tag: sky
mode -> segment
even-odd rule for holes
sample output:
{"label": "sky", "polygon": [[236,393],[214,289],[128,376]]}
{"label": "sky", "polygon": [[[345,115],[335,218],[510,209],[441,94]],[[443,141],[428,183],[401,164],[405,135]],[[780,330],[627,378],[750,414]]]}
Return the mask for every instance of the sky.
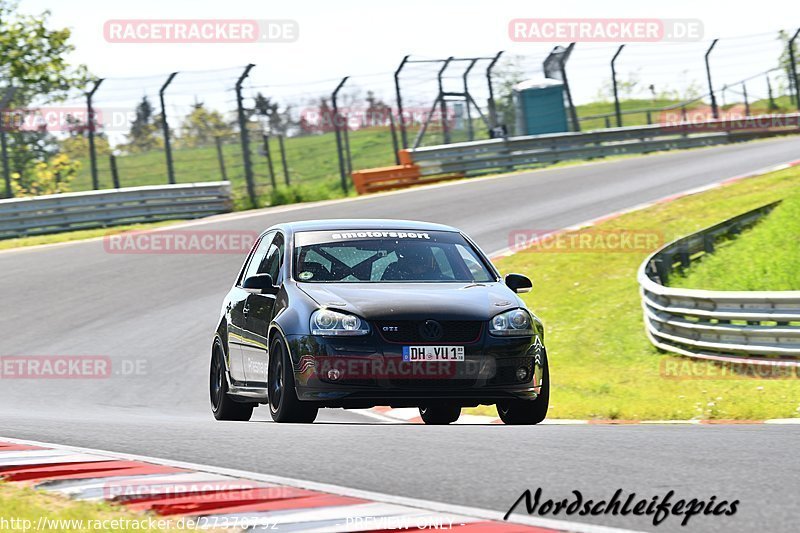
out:
{"label": "sky", "polygon": [[[777,30],[800,26],[800,9],[795,2],[768,0],[746,6],[719,0],[674,0],[667,2],[596,0],[523,1],[517,0],[399,0],[389,1],[339,0],[274,1],[270,0],[141,0],[121,2],[109,0],[21,0],[19,11],[34,13],[51,10],[51,26],[70,27],[76,49],[70,60],[85,64],[95,76],[114,79],[150,76],[150,94],[168,72],[231,68],[224,73],[177,77],[184,82],[184,95],[204,89],[198,84],[222,80],[229,86],[243,64],[256,63],[248,83],[251,88],[266,87],[288,99],[299,94],[328,94],[343,75],[353,76],[349,83],[374,90],[391,101],[391,73],[406,53],[418,58],[438,58],[450,56],[488,56],[505,49],[506,56],[525,55],[524,69],[528,77],[540,76],[541,60],[556,43],[515,43],[508,36],[508,22],[516,18],[697,18],[703,22],[704,38],[699,42],[683,44],[644,44],[628,46],[619,61],[620,79],[637,77],[641,89],[652,84],[659,90],[684,88],[693,83],[704,85],[703,54],[712,37],[723,39],[714,52],[719,83],[730,83],[775,66],[780,47],[776,38]],[[292,19],[299,24],[299,40],[291,43],[213,44],[152,44],[108,43],[102,31],[106,20],[131,19]],[[577,103],[593,100],[609,78],[608,63],[618,44],[579,43],[568,66]],[[409,73],[409,91],[414,93],[414,80],[419,80],[416,95],[421,103],[428,97],[424,77],[433,71],[423,69]],[[135,92],[142,80],[119,80],[103,88],[122,101],[125,86]],[[761,97],[766,85],[762,79],[747,89]]]}

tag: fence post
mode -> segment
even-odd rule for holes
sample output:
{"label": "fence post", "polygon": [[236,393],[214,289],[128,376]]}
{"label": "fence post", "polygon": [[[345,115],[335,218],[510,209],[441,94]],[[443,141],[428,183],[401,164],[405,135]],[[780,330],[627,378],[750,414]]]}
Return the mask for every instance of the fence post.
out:
{"label": "fence post", "polygon": [[718,41],[718,39],[714,39],[705,54],[705,62],[707,77],[709,92],[711,101],[712,111],[712,115],[714,119],[719,119],[719,113],[716,99],[714,91],[712,82],[710,66],[709,61],[709,56],[711,52],[714,48]]}
{"label": "fence post", "polygon": [[342,133],[343,139],[344,149],[346,168],[346,173],[349,177],[352,173],[352,164],[350,147],[349,142],[349,118],[345,115],[344,125]]}
{"label": "fence post", "polygon": [[391,108],[388,109],[389,113],[390,129],[392,139],[392,143],[393,149],[396,165],[400,165],[399,148],[398,138],[394,119],[393,112]]}
{"label": "fence post", "polygon": [[165,106],[164,93],[167,88],[179,72],[174,72],[170,74],[165,82],[159,90],[159,95],[161,110],[162,129],[163,133],[167,167],[168,179],[169,184],[176,184],[170,141],[170,135]]}
{"label": "fence post", "polygon": [[116,158],[114,154],[109,154],[109,160],[112,177],[113,186],[116,190],[120,188],[120,184],[117,165],[116,162]]}
{"label": "fence post", "polygon": [[744,96],[745,110],[746,116],[750,117],[750,109],[747,91],[746,84],[745,82],[742,82],[743,96]]}
{"label": "fence post", "polygon": [[[346,76],[340,82],[332,94],[333,118],[334,127],[337,147],[337,152],[339,165],[341,185],[343,191],[347,195],[348,189],[347,180],[347,176],[345,168],[345,163],[342,151],[343,150],[341,133],[339,127],[339,118],[337,100],[338,93],[350,77]],[[401,125],[402,123],[402,116],[401,118]]]}
{"label": "fence post", "polygon": [[768,93],[769,106],[768,110],[771,112],[776,109],[771,82],[769,77],[769,73],[766,73],[766,78]]}
{"label": "fence post", "polygon": [[791,73],[794,89],[795,102],[799,112],[800,110],[800,87],[798,84],[798,76],[795,56],[794,47],[794,43],[800,33],[800,29],[798,29],[790,40],[789,43],[789,53]]}
{"label": "fence post", "polygon": [[573,102],[570,88],[566,71],[566,62],[570,55],[575,43],[573,42],[568,46],[566,51],[559,59],[559,63],[561,72],[570,110],[570,114],[573,124],[573,128],[575,132],[580,132],[581,130],[580,124],[577,116],[577,112]]}
{"label": "fence post", "polygon": [[[404,119],[404,113],[401,92],[399,78],[400,73],[410,56],[406,55],[401,62],[394,74],[395,89],[400,125],[401,137],[402,145],[405,150],[408,147],[406,127]],[[399,156],[396,156],[398,160],[399,165]]]}
{"label": "fence post", "polygon": [[613,93],[614,97],[615,111],[617,127],[622,127],[622,118],[620,104],[618,96],[618,90],[616,74],[615,63],[618,57],[626,45],[622,43],[618,48],[611,61],[611,62]]}
{"label": "fence post", "polygon": [[487,65],[486,75],[489,93],[488,105],[489,107],[489,119],[491,128],[497,127],[497,115],[492,80],[492,70],[504,52],[505,51],[499,51],[494,57],[488,66]]}
{"label": "fence post", "polygon": [[98,168],[97,169],[96,151],[94,133],[96,125],[95,116],[92,99],[95,93],[103,82],[102,78],[96,80],[94,86],[86,95],[87,99],[88,130],[89,150],[92,181],[93,189],[98,191],[99,187]]}
{"label": "fence post", "polygon": [[442,77],[450,62],[454,59],[452,56],[445,60],[443,65],[439,71],[437,77],[439,94],[442,128],[444,144],[450,144],[450,135],[447,116],[447,106],[444,94]]}
{"label": "fence post", "polygon": [[217,156],[221,174],[223,181],[228,181],[222,146],[222,140],[220,136],[215,136],[215,140]]}
{"label": "fence post", "polygon": [[11,123],[11,114],[7,113],[7,118],[1,115],[6,114],[6,110],[16,91],[16,87],[8,87],[0,101],[0,156],[2,159],[2,166],[7,198],[13,198],[13,192],[10,177],[10,169],[8,157],[6,129]]}
{"label": "fence post", "polygon": [[279,145],[284,174],[285,182],[286,186],[290,186],[290,176],[288,168],[283,135],[278,135]]}
{"label": "fence post", "polygon": [[273,163],[270,150],[269,141],[269,136],[266,134],[262,134],[263,144],[264,153],[267,160],[270,179],[271,184],[273,191],[276,187],[276,182]]}
{"label": "fence post", "polygon": [[242,84],[249,74],[250,70],[256,65],[248,64],[236,83],[235,87],[236,95],[238,121],[240,132],[240,137],[245,176],[248,193],[249,198],[253,207],[256,207],[256,195],[254,185],[253,171],[250,156],[249,137],[249,133],[247,129],[247,122],[243,105],[242,88]]}
{"label": "fence post", "polygon": [[474,141],[474,132],[471,115],[471,97],[469,96],[468,77],[470,72],[478,60],[479,59],[473,58],[470,63],[467,69],[465,69],[463,76],[463,87],[466,100],[466,114],[468,137],[469,141]]}
{"label": "fence post", "polygon": [[10,171],[8,158],[7,143],[5,128],[5,124],[4,123],[0,132],[0,146],[2,161],[3,172],[6,192],[6,198],[12,198],[13,194],[10,177]]}

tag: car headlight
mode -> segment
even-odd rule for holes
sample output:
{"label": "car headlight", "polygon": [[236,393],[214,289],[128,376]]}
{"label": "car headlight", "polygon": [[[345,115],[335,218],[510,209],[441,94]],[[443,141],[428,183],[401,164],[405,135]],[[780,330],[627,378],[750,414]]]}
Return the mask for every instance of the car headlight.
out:
{"label": "car headlight", "polygon": [[312,314],[311,319],[311,333],[314,335],[364,335],[369,333],[369,326],[365,321],[354,315],[339,312],[327,309],[319,309]]}
{"label": "car headlight", "polygon": [[500,336],[530,336],[534,334],[531,318],[530,314],[523,309],[517,308],[501,313],[493,317],[490,322],[490,334]]}

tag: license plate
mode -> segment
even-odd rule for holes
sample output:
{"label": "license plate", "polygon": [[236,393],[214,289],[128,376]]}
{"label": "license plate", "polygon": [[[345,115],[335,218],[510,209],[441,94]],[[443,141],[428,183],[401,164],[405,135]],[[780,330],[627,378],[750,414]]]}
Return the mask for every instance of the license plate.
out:
{"label": "license plate", "polygon": [[420,361],[464,361],[464,346],[403,346],[403,361],[409,361],[413,362]]}

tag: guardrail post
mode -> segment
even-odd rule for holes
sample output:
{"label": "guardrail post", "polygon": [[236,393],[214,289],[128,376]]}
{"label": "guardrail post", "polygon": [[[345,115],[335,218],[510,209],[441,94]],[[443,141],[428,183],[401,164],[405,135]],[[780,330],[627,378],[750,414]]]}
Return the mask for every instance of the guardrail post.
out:
{"label": "guardrail post", "polygon": [[795,104],[800,112],[800,87],[798,77],[794,48],[794,43],[800,34],[800,29],[798,29],[789,41],[789,53],[791,72],[794,88]]}
{"label": "guardrail post", "polygon": [[89,152],[93,190],[99,190],[99,183],[94,132],[96,126],[95,115],[92,99],[95,93],[99,88],[101,84],[104,80],[102,78],[95,81],[93,88],[86,94],[87,102],[87,109]]}
{"label": "guardrail post", "polygon": [[276,187],[276,180],[274,170],[273,160],[272,160],[269,142],[269,136],[266,134],[262,134],[264,154],[266,158],[268,166],[269,173],[271,185],[274,191]]}
{"label": "guardrail post", "polygon": [[712,114],[714,119],[719,119],[719,114],[718,107],[713,87],[710,66],[709,60],[709,56],[712,51],[716,45],[719,39],[714,39],[705,54],[705,62],[707,77],[709,91],[711,103],[712,110]]}
{"label": "guardrail post", "polygon": [[444,94],[442,76],[450,63],[454,58],[451,56],[445,60],[442,68],[438,71],[437,78],[439,94],[442,125],[442,129],[444,144],[450,144],[450,137],[449,126],[447,123],[447,106]]}
{"label": "guardrail post", "polygon": [[120,184],[117,165],[116,162],[116,158],[113,153],[109,155],[110,170],[111,171],[113,186],[116,190],[120,188]]}
{"label": "guardrail post", "polygon": [[488,66],[487,65],[486,75],[489,93],[488,105],[489,107],[489,117],[491,128],[494,128],[498,126],[497,120],[496,105],[494,95],[492,80],[492,70],[504,52],[505,51],[499,51],[494,57]]}
{"label": "guardrail post", "polygon": [[281,158],[284,174],[285,182],[286,186],[290,186],[290,177],[285,150],[284,139],[283,135],[278,135],[279,147]]}
{"label": "guardrail post", "polygon": [[242,153],[247,188],[249,198],[253,207],[256,207],[256,195],[254,185],[254,179],[252,165],[250,156],[249,135],[243,102],[242,89],[242,84],[255,64],[248,64],[241,75],[238,79],[235,86],[237,106],[238,124],[239,124]]}
{"label": "guardrail post", "polygon": [[170,141],[170,135],[166,111],[164,95],[165,91],[178,73],[177,71],[170,74],[165,82],[159,90],[159,97],[161,109],[161,116],[162,128],[166,158],[168,178],[168,184],[176,184]]}
{"label": "guardrail post", "polygon": [[618,57],[626,45],[622,43],[618,48],[611,61],[612,79],[615,111],[617,127],[622,127],[622,118],[620,104],[618,94],[618,88],[617,83],[615,63]]}
{"label": "guardrail post", "polygon": [[342,136],[339,127],[339,117],[337,99],[338,93],[349,78],[349,76],[345,76],[340,82],[332,94],[333,119],[337,148],[337,153],[339,165],[341,186],[344,193],[347,194],[348,191],[347,176],[343,154]]}
{"label": "guardrail post", "polygon": [[[404,149],[408,148],[408,144],[406,126],[404,118],[404,113],[399,78],[401,72],[411,55],[406,55],[402,60],[400,64],[394,73],[395,88],[398,111],[402,145]],[[396,156],[397,158],[399,165],[399,156]]]}
{"label": "guardrail post", "polygon": [[228,181],[222,146],[222,140],[220,136],[215,136],[215,141],[217,156],[221,174],[223,181]]}

